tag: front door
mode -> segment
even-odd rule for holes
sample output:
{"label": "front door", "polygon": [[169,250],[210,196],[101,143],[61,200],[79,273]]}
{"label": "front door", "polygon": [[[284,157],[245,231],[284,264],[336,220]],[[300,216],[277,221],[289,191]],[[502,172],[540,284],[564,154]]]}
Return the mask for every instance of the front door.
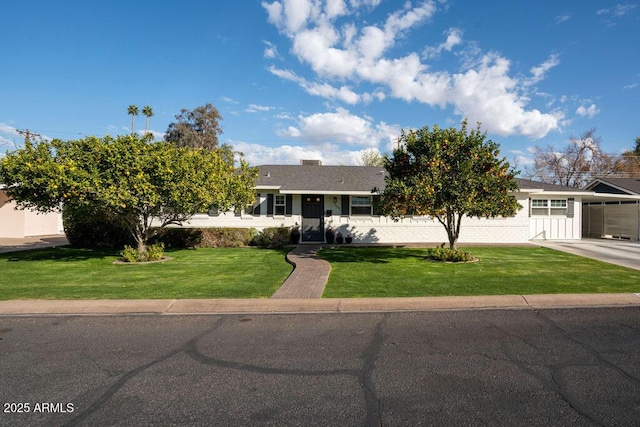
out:
{"label": "front door", "polygon": [[324,238],[324,195],[302,195],[302,242],[323,242]]}

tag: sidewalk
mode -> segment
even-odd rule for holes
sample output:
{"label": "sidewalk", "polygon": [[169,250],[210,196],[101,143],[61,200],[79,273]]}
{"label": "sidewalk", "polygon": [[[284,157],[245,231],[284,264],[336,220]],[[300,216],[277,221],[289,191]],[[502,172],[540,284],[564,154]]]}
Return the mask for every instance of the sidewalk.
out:
{"label": "sidewalk", "polygon": [[323,299],[319,298],[306,299],[214,299],[154,300],[22,300],[0,301],[0,316],[19,315],[118,315],[141,314],[169,315],[210,314],[280,314],[303,313],[352,313],[397,312],[451,310],[504,309],[538,310],[543,309],[591,307],[640,307],[640,294],[559,294],[553,295],[464,296],[460,297],[384,298]]}

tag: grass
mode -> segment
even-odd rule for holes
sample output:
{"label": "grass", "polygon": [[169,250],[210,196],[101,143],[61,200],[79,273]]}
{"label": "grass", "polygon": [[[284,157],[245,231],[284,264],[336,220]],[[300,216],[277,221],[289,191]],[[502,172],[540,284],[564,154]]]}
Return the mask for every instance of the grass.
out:
{"label": "grass", "polygon": [[293,269],[285,260],[286,251],[251,248],[227,248],[167,251],[166,255],[175,258],[169,262],[140,265],[114,265],[113,261],[119,258],[118,251],[91,250],[64,248],[56,248],[0,254],[0,300],[21,299],[124,299],[225,298],[251,298],[270,297],[282,284]]}
{"label": "grass", "polygon": [[408,297],[458,295],[502,295],[580,293],[613,293],[640,292],[640,271],[634,270],[541,247],[474,247],[466,249],[479,258],[480,262],[451,264],[425,260],[426,249],[404,248],[339,248],[323,249],[319,255],[331,263],[332,271],[323,297],[332,298],[371,297]]}

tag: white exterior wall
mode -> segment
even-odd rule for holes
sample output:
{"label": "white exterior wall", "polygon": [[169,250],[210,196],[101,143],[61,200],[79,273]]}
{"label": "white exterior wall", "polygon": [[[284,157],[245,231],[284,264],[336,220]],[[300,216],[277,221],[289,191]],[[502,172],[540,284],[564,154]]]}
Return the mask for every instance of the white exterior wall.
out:
{"label": "white exterior wall", "polygon": [[[426,217],[407,217],[396,222],[387,217],[375,216],[341,216],[341,194],[325,194],[324,211],[331,210],[333,215],[324,218],[325,227],[330,226],[337,232],[341,232],[345,237],[351,233],[354,243],[437,243],[448,242],[445,229],[437,220]],[[459,241],[461,243],[523,243],[529,240],[530,226],[528,214],[528,200],[526,195],[520,193],[515,195],[523,207],[514,217],[489,219],[463,218]],[[301,195],[293,195],[293,208],[291,216],[266,216],[266,193],[261,193],[261,217],[245,214],[238,216],[231,212],[214,216],[199,214],[183,225],[187,227],[234,227],[262,229],[268,227],[293,226],[302,224],[301,209]]]}
{"label": "white exterior wall", "polygon": [[[564,216],[535,216],[533,214],[530,218],[530,228],[529,239],[536,240],[580,240],[582,236],[582,198],[574,196],[573,207],[574,216],[571,218]],[[564,197],[552,196],[532,197],[537,198],[561,199]],[[527,212],[529,208],[527,199]]]}
{"label": "white exterior wall", "polygon": [[14,202],[10,202],[4,191],[0,190],[0,237],[5,238],[21,238],[34,236],[55,235],[63,232],[61,214],[57,213],[49,213],[45,214],[30,210],[15,209],[16,205]]}

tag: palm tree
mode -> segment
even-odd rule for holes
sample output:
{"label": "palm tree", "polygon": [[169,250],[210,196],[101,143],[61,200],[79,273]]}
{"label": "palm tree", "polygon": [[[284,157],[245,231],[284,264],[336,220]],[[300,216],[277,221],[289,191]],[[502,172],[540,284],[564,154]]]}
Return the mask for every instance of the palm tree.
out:
{"label": "palm tree", "polygon": [[148,119],[154,115],[152,108],[149,106],[144,106],[142,110],[142,114],[146,116],[145,131],[145,135],[147,134],[148,130]]}
{"label": "palm tree", "polygon": [[127,114],[132,116],[132,123],[131,130],[132,136],[134,133],[134,116],[137,116],[139,113],[138,107],[135,105],[130,105],[127,110],[128,112]]}

